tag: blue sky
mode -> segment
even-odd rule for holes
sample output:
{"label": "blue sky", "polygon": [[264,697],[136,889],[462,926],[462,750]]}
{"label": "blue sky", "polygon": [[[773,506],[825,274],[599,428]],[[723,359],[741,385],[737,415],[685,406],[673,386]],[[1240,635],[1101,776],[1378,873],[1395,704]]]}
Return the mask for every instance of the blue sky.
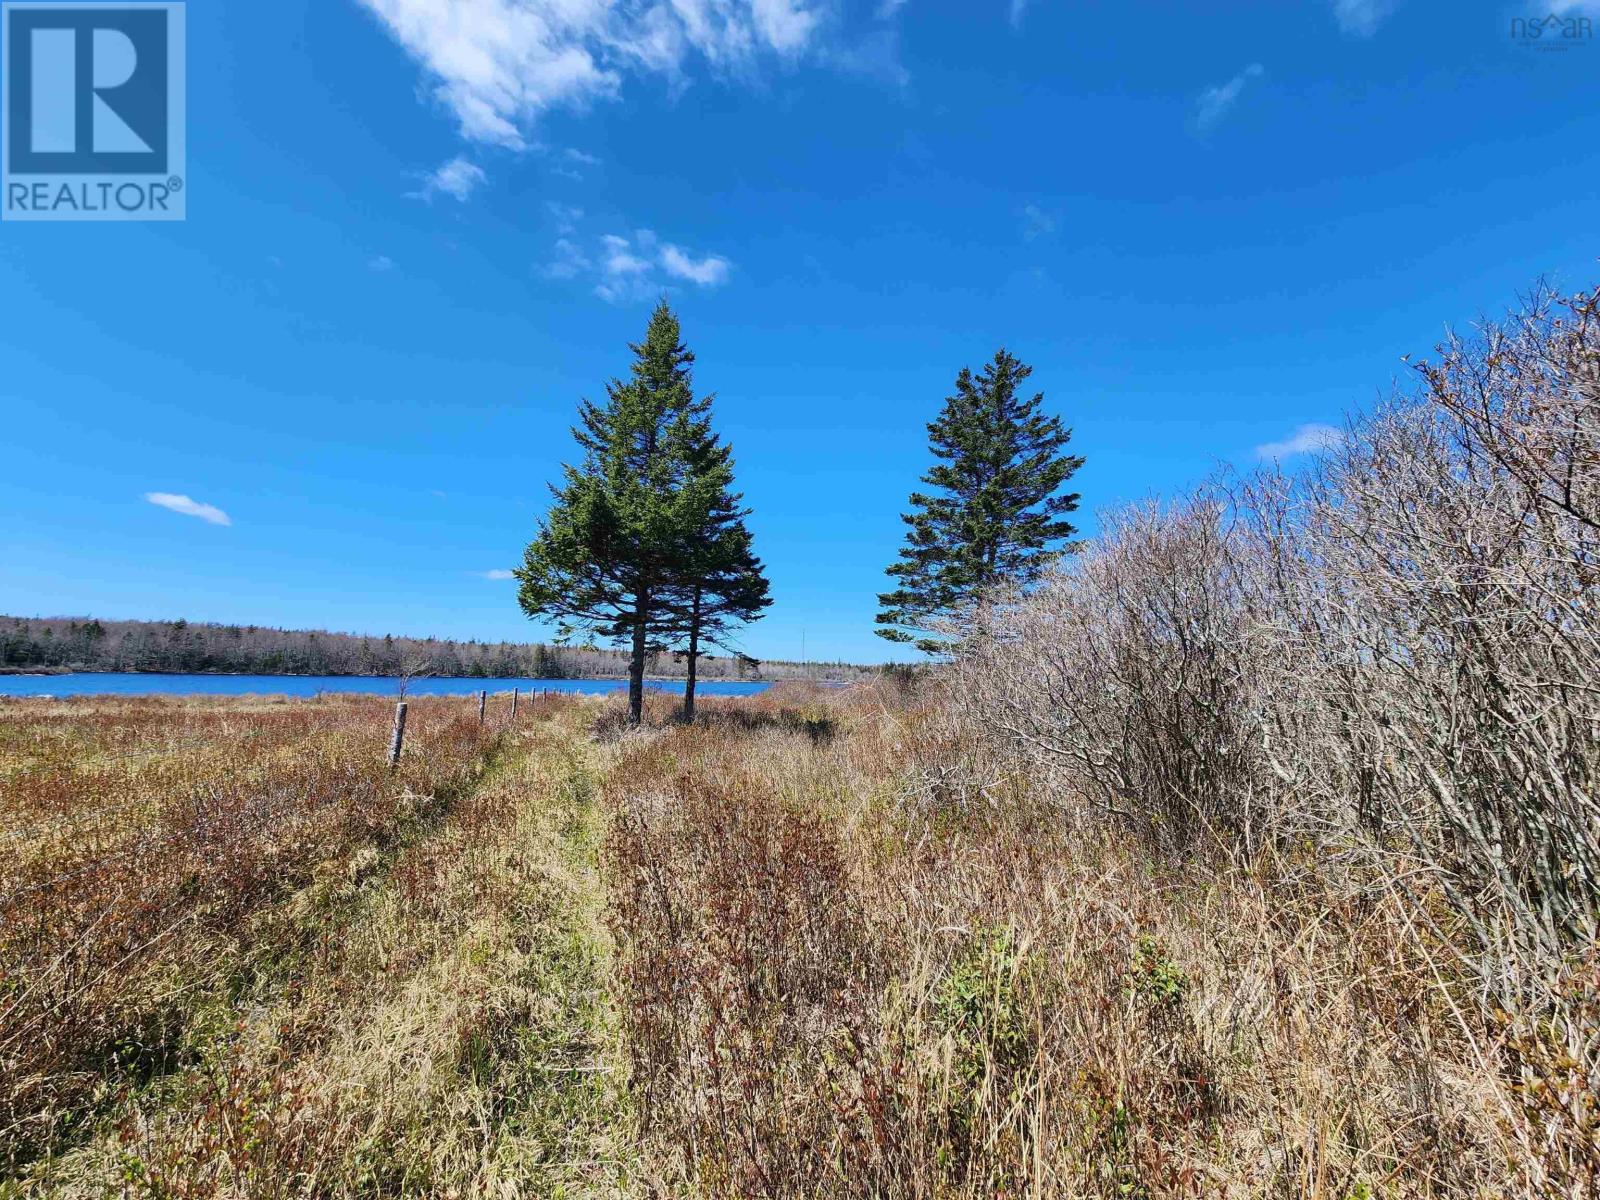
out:
{"label": "blue sky", "polygon": [[1540,274],[1573,288],[1594,281],[1600,252],[1600,43],[1549,54],[1513,41],[1511,18],[1556,9],[1600,23],[1600,2],[1530,5],[1409,0],[1283,0],[1236,4],[774,0],[275,0],[270,5],[197,0],[188,7],[188,221],[176,224],[0,224],[0,612],[216,620],[467,638],[537,638],[499,572],[518,561],[565,458],[575,404],[623,369],[655,295],[670,295],[734,452],[777,604],[744,640],[758,657],[791,657],[887,658],[870,627],[907,494],[928,464],[924,432],[958,370],[1006,346],[1033,365],[1048,405],[1074,427],[1087,532],[1097,509],[1189,485],[1217,467],[1316,440],[1302,431],[1371,401],[1451,324],[1499,311]]}

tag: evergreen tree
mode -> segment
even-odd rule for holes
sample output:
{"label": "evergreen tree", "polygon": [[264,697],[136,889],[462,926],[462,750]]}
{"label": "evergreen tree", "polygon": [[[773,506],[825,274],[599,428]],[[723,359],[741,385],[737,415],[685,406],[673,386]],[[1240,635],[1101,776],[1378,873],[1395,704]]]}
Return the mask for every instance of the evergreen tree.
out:
{"label": "evergreen tree", "polygon": [[687,592],[683,566],[699,553],[718,491],[716,474],[696,458],[709,434],[708,401],[694,399],[692,384],[693,354],[681,343],[679,323],[663,300],[652,314],[644,341],[631,347],[635,357],[628,380],[612,380],[604,406],[583,401],[574,435],[584,454],[582,465],[565,467],[563,486],[552,488],[555,500],[518,571],[520,605],[529,616],[556,619],[564,642],[579,635],[629,643],[629,713],[632,724],[640,722],[646,661],[680,633],[679,600]]}
{"label": "evergreen tree", "polygon": [[984,593],[1000,584],[1024,586],[1034,581],[1047,564],[1068,549],[1076,528],[1063,518],[1078,508],[1078,494],[1056,494],[1084,462],[1082,457],[1063,453],[1072,435],[1056,416],[1041,413],[1042,392],[1021,400],[1017,389],[1033,371],[1002,348],[977,377],[964,367],[938,418],[928,426],[931,450],[939,461],[921,479],[938,493],[914,492],[909,499],[914,511],[901,517],[910,529],[897,562],[886,570],[899,586],[879,596],[878,635],[895,642],[913,642],[927,654],[945,651],[949,644],[931,635],[946,622],[966,617]]}
{"label": "evergreen tree", "polygon": [[742,506],[742,496],[735,492],[731,448],[713,431],[710,413],[713,398],[704,396],[683,408],[669,434],[674,454],[684,465],[685,512],[692,515],[673,563],[674,583],[664,599],[685,663],[684,720],[694,720],[698,661],[708,644],[738,654],[728,643],[733,627],[759,619],[771,602],[761,562],[753,553],[751,536],[744,522],[751,510]]}

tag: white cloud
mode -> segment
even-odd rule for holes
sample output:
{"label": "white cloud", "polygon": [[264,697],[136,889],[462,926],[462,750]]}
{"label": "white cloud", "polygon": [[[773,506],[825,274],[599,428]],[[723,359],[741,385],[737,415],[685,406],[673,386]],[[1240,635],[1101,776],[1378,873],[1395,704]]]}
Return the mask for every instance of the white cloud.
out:
{"label": "white cloud", "polygon": [[197,518],[212,524],[223,526],[231,526],[231,520],[226,512],[212,505],[198,502],[186,495],[157,492],[145,493],[143,499],[150,503],[176,513]]}
{"label": "white cloud", "polygon": [[378,255],[371,259],[368,264],[369,268],[376,272],[382,273],[392,271],[396,265],[392,259],[385,255]]}
{"label": "white cloud", "polygon": [[651,263],[633,253],[628,239],[617,235],[604,235],[600,240],[606,252],[601,266],[607,275],[635,275],[647,273],[651,267]]}
{"label": "white cloud", "polygon": [[1264,67],[1259,63],[1252,63],[1226,82],[1206,88],[1199,98],[1195,118],[1197,127],[1203,132],[1213,129],[1234,107],[1248,82],[1264,74]]}
{"label": "white cloud", "polygon": [[910,0],[880,0],[876,12],[876,17],[880,20],[889,20],[895,17],[905,6]]}
{"label": "white cloud", "polygon": [[639,229],[628,235],[608,233],[586,243],[576,235],[576,222],[583,212],[553,204],[549,205],[562,235],[553,243],[550,258],[537,269],[544,278],[557,281],[591,278],[593,293],[611,303],[626,303],[659,296],[673,280],[713,288],[728,282],[734,265],[725,256],[713,253],[698,254],[679,245],[661,241],[651,229]]}
{"label": "white cloud", "polygon": [[643,71],[677,78],[695,53],[718,70],[749,74],[764,57],[792,61],[810,48],[821,27],[825,0],[657,0],[653,3],[616,4],[611,0],[360,0],[382,23],[389,33],[425,70],[436,98],[452,112],[465,139],[522,149],[528,146],[528,130],[540,115],[555,107],[579,107],[617,94],[626,71]]}
{"label": "white cloud", "polygon": [[555,221],[558,232],[568,234],[574,231],[578,223],[584,215],[584,209],[552,201],[547,203],[547,207]]}
{"label": "white cloud", "polygon": [[475,573],[485,580],[498,581],[503,581],[515,578],[514,571],[507,569],[493,569]]}
{"label": "white cloud", "polygon": [[1276,460],[1332,448],[1342,443],[1343,435],[1339,429],[1325,424],[1313,423],[1300,426],[1285,440],[1260,445],[1256,449],[1257,457],[1264,460]]}
{"label": "white cloud", "polygon": [[732,266],[726,259],[713,253],[697,260],[673,244],[664,244],[661,249],[660,264],[670,276],[690,281],[702,286],[716,286],[726,281]]}
{"label": "white cloud", "polygon": [[[593,290],[596,295],[612,303],[622,303],[645,299],[660,292],[660,287],[651,277],[653,264],[650,259],[641,255],[629,239],[614,233],[600,237],[601,252],[598,258],[600,277]],[[644,242],[637,249],[648,255],[655,236],[647,230],[635,235]]]}
{"label": "white cloud", "polygon": [[595,166],[600,164],[602,160],[596,156],[574,148],[569,148],[564,151],[564,157],[571,161],[590,166]]}
{"label": "white cloud", "polygon": [[755,25],[771,47],[781,53],[792,55],[799,53],[811,39],[821,20],[820,12],[797,0],[749,0]]}
{"label": "white cloud", "polygon": [[610,233],[598,239],[598,249],[592,259],[567,238],[556,242],[556,256],[544,271],[548,278],[574,278],[593,267],[598,276],[593,293],[611,303],[624,303],[658,296],[664,289],[666,280],[682,280],[703,287],[716,287],[728,281],[733,265],[725,256],[714,254],[698,255],[675,244],[661,242],[653,231],[641,228],[628,237]]}
{"label": "white cloud", "polygon": [[1334,0],[1333,6],[1335,17],[1342,31],[1358,37],[1371,37],[1382,23],[1392,14],[1399,0]]}
{"label": "white cloud", "polygon": [[465,158],[458,156],[441,166],[427,177],[420,197],[427,199],[438,193],[447,194],[464,203],[476,189],[486,181],[486,175],[483,169]]}
{"label": "white cloud", "polygon": [[590,260],[574,242],[567,238],[561,238],[555,243],[553,257],[543,268],[542,272],[546,278],[557,280],[570,280],[587,271],[590,267]]}
{"label": "white cloud", "polygon": [[1013,28],[1020,28],[1022,24],[1031,0],[1010,0],[1009,13],[1009,20]]}

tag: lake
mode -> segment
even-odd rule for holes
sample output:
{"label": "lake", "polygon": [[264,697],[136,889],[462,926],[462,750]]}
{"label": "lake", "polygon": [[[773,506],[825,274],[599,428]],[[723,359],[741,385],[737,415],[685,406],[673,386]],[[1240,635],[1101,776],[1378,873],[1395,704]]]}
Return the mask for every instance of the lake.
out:
{"label": "lake", "polygon": [[[247,694],[309,696],[324,692],[396,695],[399,681],[393,677],[109,673],[84,672],[55,675],[0,675],[0,697],[112,695],[242,695]],[[487,689],[491,694],[519,688],[525,693],[545,690],[582,694],[600,694],[627,689],[627,680],[547,680],[527,678],[498,679],[432,677],[411,679],[407,691],[413,695],[469,695]],[[697,685],[697,695],[752,695],[770,687],[769,682],[701,681]],[[649,688],[682,693],[682,680],[646,681]]]}

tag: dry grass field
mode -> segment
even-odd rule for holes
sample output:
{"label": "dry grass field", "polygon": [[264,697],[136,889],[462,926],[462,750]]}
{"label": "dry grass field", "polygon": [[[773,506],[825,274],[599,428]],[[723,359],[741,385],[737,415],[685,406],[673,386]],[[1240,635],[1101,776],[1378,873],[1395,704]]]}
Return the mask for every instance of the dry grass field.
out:
{"label": "dry grass field", "polygon": [[668,697],[654,697],[647,729],[625,732],[615,703],[575,697],[524,703],[514,727],[494,702],[484,731],[466,698],[413,700],[407,757],[393,776],[382,762],[390,706],[378,699],[12,702],[0,706],[0,826],[9,846],[0,885],[0,1197],[730,1196],[1469,1197],[1595,1194],[1594,1068],[1550,1020],[1594,1021],[1593,990],[1536,1029],[1485,1003],[1469,973],[1376,877],[1286,845],[1236,863],[1205,856],[1158,864],[1142,840],[1067,819],[1043,777],[1001,767],[935,683],[914,690],[885,683],[836,692],[785,684],[758,698],[706,700],[699,725],[674,725]]}
{"label": "dry grass field", "polygon": [[[958,782],[953,765],[983,763],[985,751],[936,694],[928,704],[861,688],[849,699],[795,713],[721,711],[701,727],[638,740],[607,780],[607,856],[624,1038],[645,1154],[661,1177],[720,1195],[1473,1197],[1594,1194],[1600,1146],[1595,1139],[1593,958],[1583,1001],[1530,1036],[1508,1013],[1479,1006],[1475,981],[1387,889],[1381,876],[1290,848],[1231,865],[1202,854],[1181,865],[1156,859],[1142,840],[1072,822],[1041,778],[1017,771]],[[1574,1036],[1589,1048],[1582,1064],[1565,1052]]]}
{"label": "dry grass field", "polygon": [[[319,699],[11,701],[0,705],[0,830],[7,847],[0,897],[0,1158],[16,1189],[204,1194],[248,1185],[258,1174],[246,1147],[260,1147],[261,1096],[285,1096],[266,1063],[326,1042],[335,1032],[329,1016],[396,968],[382,956],[421,954],[404,913],[383,914],[399,924],[379,929],[368,910],[372,880],[394,887],[419,844],[431,845],[462,820],[487,821],[476,805],[508,749],[503,729],[481,729],[467,699],[412,700],[406,752],[397,772],[384,761],[391,705],[370,697]],[[212,1173],[226,1165],[236,1176],[224,1187]],[[530,723],[544,715],[535,703],[522,709]],[[417,884],[432,905],[451,901]]]}

